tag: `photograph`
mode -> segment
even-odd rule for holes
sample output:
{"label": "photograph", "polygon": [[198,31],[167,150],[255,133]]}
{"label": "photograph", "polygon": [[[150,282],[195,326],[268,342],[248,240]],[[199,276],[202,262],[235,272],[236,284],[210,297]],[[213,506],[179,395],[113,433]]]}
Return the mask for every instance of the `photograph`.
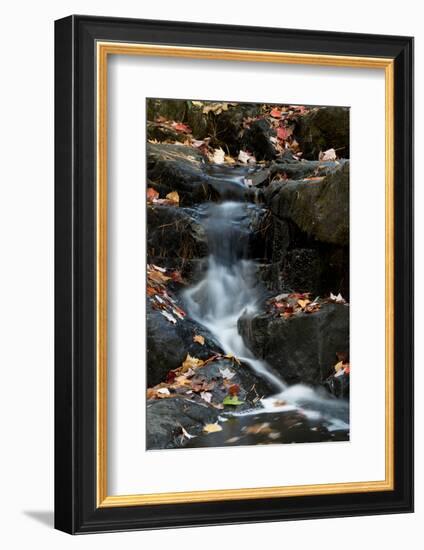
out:
{"label": "photograph", "polygon": [[146,450],[350,441],[349,394],[351,367],[349,357],[349,172],[350,106],[253,103],[224,100],[146,98],[146,182],[146,231],[146,391]]}

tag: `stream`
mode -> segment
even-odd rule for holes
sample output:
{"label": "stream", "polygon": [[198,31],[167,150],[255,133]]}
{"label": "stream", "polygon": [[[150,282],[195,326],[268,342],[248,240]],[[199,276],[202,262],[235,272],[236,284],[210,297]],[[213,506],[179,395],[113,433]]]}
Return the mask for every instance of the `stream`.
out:
{"label": "stream", "polygon": [[245,181],[252,169],[219,167],[213,175],[216,180],[221,179],[228,192],[221,203],[209,202],[197,207],[198,216],[207,234],[209,253],[207,269],[201,281],[184,291],[183,297],[186,309],[190,316],[209,330],[221,345],[226,354],[232,354],[259,377],[265,380],[270,388],[270,394],[260,400],[261,407],[240,413],[224,414],[220,419],[223,431],[196,438],[194,447],[211,446],[326,441],[349,439],[349,407],[347,401],[331,397],[325,391],[300,384],[289,386],[265,361],[256,357],[246,346],[238,330],[237,321],[243,313],[254,314],[259,311],[259,305],[266,294],[256,276],[257,267],[254,259],[250,258],[251,220],[259,206],[244,200]]}

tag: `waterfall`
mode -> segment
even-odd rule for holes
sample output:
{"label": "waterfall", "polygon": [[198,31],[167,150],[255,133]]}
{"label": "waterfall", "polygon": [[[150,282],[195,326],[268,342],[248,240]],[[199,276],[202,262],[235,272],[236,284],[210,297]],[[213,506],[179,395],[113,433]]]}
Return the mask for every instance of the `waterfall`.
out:
{"label": "waterfall", "polygon": [[191,317],[206,327],[216,338],[226,353],[235,355],[240,361],[248,364],[259,376],[267,380],[276,392],[282,392],[287,386],[279,377],[274,374],[265,362],[256,358],[245,345],[237,327],[237,321],[244,312],[254,314],[257,309],[258,293],[254,261],[248,259],[249,247],[250,222],[248,209],[253,207],[247,203],[228,201],[219,204],[211,203],[207,205],[205,225],[209,248],[208,267],[203,279],[196,285],[186,290],[184,296],[186,307]]}

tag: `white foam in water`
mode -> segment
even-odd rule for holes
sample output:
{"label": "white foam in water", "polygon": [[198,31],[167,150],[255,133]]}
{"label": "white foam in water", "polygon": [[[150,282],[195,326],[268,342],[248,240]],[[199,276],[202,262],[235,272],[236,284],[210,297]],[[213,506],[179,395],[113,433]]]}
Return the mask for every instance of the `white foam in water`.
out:
{"label": "white foam in water", "polygon": [[207,211],[208,217],[205,224],[210,252],[207,270],[203,279],[196,285],[186,290],[184,296],[186,308],[192,318],[205,326],[214,336],[227,354],[233,354],[241,361],[248,364],[259,376],[267,380],[277,392],[273,396],[260,400],[264,408],[242,413],[241,415],[282,412],[299,409],[312,420],[321,418],[327,421],[329,429],[348,429],[349,406],[345,401],[333,398],[302,384],[298,384],[288,387],[286,383],[273,373],[265,361],[256,358],[246,346],[238,330],[237,321],[243,313],[254,314],[257,310],[257,296],[255,290],[255,263],[246,259],[248,240],[246,228],[243,233],[242,222],[246,223],[248,206],[244,203],[228,201],[221,204],[210,204]]}

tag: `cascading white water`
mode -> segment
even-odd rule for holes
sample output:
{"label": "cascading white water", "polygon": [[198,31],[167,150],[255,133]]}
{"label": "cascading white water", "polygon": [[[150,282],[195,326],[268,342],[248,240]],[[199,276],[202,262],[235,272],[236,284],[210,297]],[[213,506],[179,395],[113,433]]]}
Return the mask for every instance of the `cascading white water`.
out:
{"label": "cascading white water", "polygon": [[[238,331],[237,322],[243,313],[254,314],[257,310],[258,295],[255,263],[248,259],[249,247],[250,221],[248,209],[255,207],[241,202],[228,201],[219,204],[210,202],[203,212],[210,254],[205,275],[199,283],[185,291],[184,298],[187,310],[191,317],[206,327],[215,337],[226,353],[234,355],[241,361],[247,364],[262,378],[268,381],[274,390],[274,395],[262,400],[263,412],[284,412],[293,408],[300,409],[307,415],[317,416],[327,419],[329,429],[348,429],[349,406],[344,400],[334,399],[301,383],[290,387],[274,374],[266,362],[256,358],[246,346]],[[248,411],[240,414],[252,414]]]}
{"label": "cascading white water", "polygon": [[245,345],[237,327],[237,321],[244,312],[255,313],[257,297],[255,290],[255,263],[247,259],[249,232],[248,205],[244,203],[229,201],[219,204],[209,204],[205,226],[207,234],[210,253],[208,261],[208,268],[204,277],[198,284],[186,291],[184,297],[187,309],[191,316],[210,330],[226,353],[230,353],[249,365],[257,374],[268,381],[277,392],[283,391],[288,386],[274,374],[266,363],[256,358]]}

